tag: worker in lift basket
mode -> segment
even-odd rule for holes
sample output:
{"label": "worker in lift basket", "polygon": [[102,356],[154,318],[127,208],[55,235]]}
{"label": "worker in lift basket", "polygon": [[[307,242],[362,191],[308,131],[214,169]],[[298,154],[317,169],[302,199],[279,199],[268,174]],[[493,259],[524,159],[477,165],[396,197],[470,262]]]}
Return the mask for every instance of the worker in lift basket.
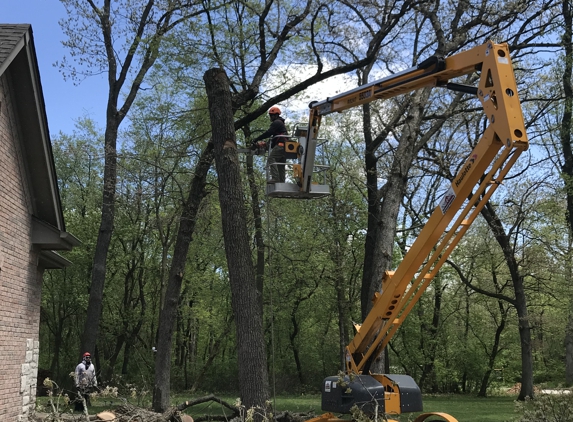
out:
{"label": "worker in lift basket", "polygon": [[267,183],[281,183],[285,182],[285,166],[281,164],[286,163],[285,144],[286,137],[284,136],[289,135],[285,125],[285,121],[281,116],[281,111],[278,107],[274,106],[269,109],[269,115],[271,122],[269,129],[253,140],[253,145],[252,149],[257,149],[257,143],[262,140],[271,137],[271,151],[269,155],[268,162],[271,174],[271,180],[268,180]]}

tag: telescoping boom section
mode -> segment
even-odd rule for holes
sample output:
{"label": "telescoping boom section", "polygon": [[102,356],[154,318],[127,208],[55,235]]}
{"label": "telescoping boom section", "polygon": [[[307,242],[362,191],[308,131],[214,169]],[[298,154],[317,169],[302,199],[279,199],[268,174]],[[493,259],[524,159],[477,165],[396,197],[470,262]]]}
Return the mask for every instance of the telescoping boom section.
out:
{"label": "telescoping boom section", "polygon": [[[310,155],[302,160],[304,177],[309,175],[304,162],[312,160],[312,142],[317,136],[322,116],[341,111],[375,100],[388,98],[426,87],[440,87],[475,95],[482,105],[488,124],[481,138],[461,168],[420,233],[395,271],[387,271],[382,283],[382,292],[373,297],[373,307],[362,324],[356,326],[356,333],[346,349],[346,375],[325,378],[322,388],[322,410],[336,413],[349,413],[353,405],[370,414],[397,414],[423,411],[420,390],[412,378],[406,375],[374,374],[370,371],[372,363],[383,351],[448,257],[523,151],[529,147],[513,69],[507,45],[490,42],[444,59],[434,58],[425,61],[416,67],[311,105],[306,153]],[[479,84],[475,87],[450,82],[452,79],[475,72],[479,74]],[[430,417],[434,420],[457,421],[454,417],[443,413],[422,413],[415,421],[420,422]],[[333,413],[327,413],[314,419],[322,421],[336,419]],[[301,189],[313,181],[308,176]]]}

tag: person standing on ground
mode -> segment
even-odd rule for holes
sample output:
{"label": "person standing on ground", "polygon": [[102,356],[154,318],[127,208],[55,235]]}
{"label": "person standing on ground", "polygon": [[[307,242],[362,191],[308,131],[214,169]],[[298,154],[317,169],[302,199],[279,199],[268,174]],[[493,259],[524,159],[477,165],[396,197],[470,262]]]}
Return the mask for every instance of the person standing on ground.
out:
{"label": "person standing on ground", "polygon": [[269,109],[269,115],[271,122],[269,129],[253,140],[253,149],[256,149],[256,143],[271,136],[271,151],[268,158],[268,163],[270,167],[271,179],[266,182],[269,183],[285,183],[285,168],[284,163],[286,163],[285,142],[285,138],[288,134],[285,124],[285,120],[281,116],[281,111],[278,107],[274,106]]}
{"label": "person standing on ground", "polygon": [[82,355],[82,362],[77,365],[75,371],[75,383],[78,393],[78,397],[75,401],[75,410],[80,411],[84,411],[82,398],[85,399],[86,406],[90,406],[90,394],[97,386],[97,381],[94,364],[91,361],[91,354],[87,352]]}

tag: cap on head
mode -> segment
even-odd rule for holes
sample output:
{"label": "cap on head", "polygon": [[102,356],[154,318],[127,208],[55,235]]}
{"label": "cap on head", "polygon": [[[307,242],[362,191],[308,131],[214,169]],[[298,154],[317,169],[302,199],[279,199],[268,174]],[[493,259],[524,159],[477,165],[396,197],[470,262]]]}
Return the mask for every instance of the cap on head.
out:
{"label": "cap on head", "polygon": [[269,112],[269,116],[270,115],[274,114],[279,115],[281,114],[281,110],[278,107],[274,106],[270,108],[268,114]]}
{"label": "cap on head", "polygon": [[91,354],[89,352],[85,352],[83,355],[83,358],[91,358]]}

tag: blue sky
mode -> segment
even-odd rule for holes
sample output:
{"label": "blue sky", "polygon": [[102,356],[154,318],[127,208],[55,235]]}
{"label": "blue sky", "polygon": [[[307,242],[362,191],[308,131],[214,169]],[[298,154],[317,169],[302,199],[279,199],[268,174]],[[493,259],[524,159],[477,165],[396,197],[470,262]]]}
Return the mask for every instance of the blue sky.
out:
{"label": "blue sky", "polygon": [[[91,117],[103,131],[105,124],[105,110],[108,87],[104,76],[90,77],[77,86],[70,80],[64,82],[63,75],[52,65],[70,53],[61,43],[65,38],[58,21],[66,16],[65,9],[59,0],[0,0],[0,23],[28,23],[32,25],[35,45],[51,137],[53,138],[61,132],[71,134],[75,127],[75,122],[82,117]],[[292,119],[305,118],[308,111],[307,105],[310,100],[322,100],[327,92],[330,95],[339,93],[342,87],[349,90],[354,83],[342,75],[316,85],[307,91],[307,95],[302,99],[292,99],[279,104]]]}
{"label": "blue sky", "polygon": [[107,85],[104,77],[93,77],[83,81],[79,86],[74,85],[72,81],[65,81],[59,71],[53,65],[56,61],[60,61],[68,52],[60,42],[65,39],[58,21],[66,15],[65,9],[58,0],[0,0],[0,23],[30,23],[32,27],[35,45],[51,137],[57,136],[60,131],[67,134],[71,134],[75,127],[75,122],[79,117],[90,116],[103,130],[106,103]]}

